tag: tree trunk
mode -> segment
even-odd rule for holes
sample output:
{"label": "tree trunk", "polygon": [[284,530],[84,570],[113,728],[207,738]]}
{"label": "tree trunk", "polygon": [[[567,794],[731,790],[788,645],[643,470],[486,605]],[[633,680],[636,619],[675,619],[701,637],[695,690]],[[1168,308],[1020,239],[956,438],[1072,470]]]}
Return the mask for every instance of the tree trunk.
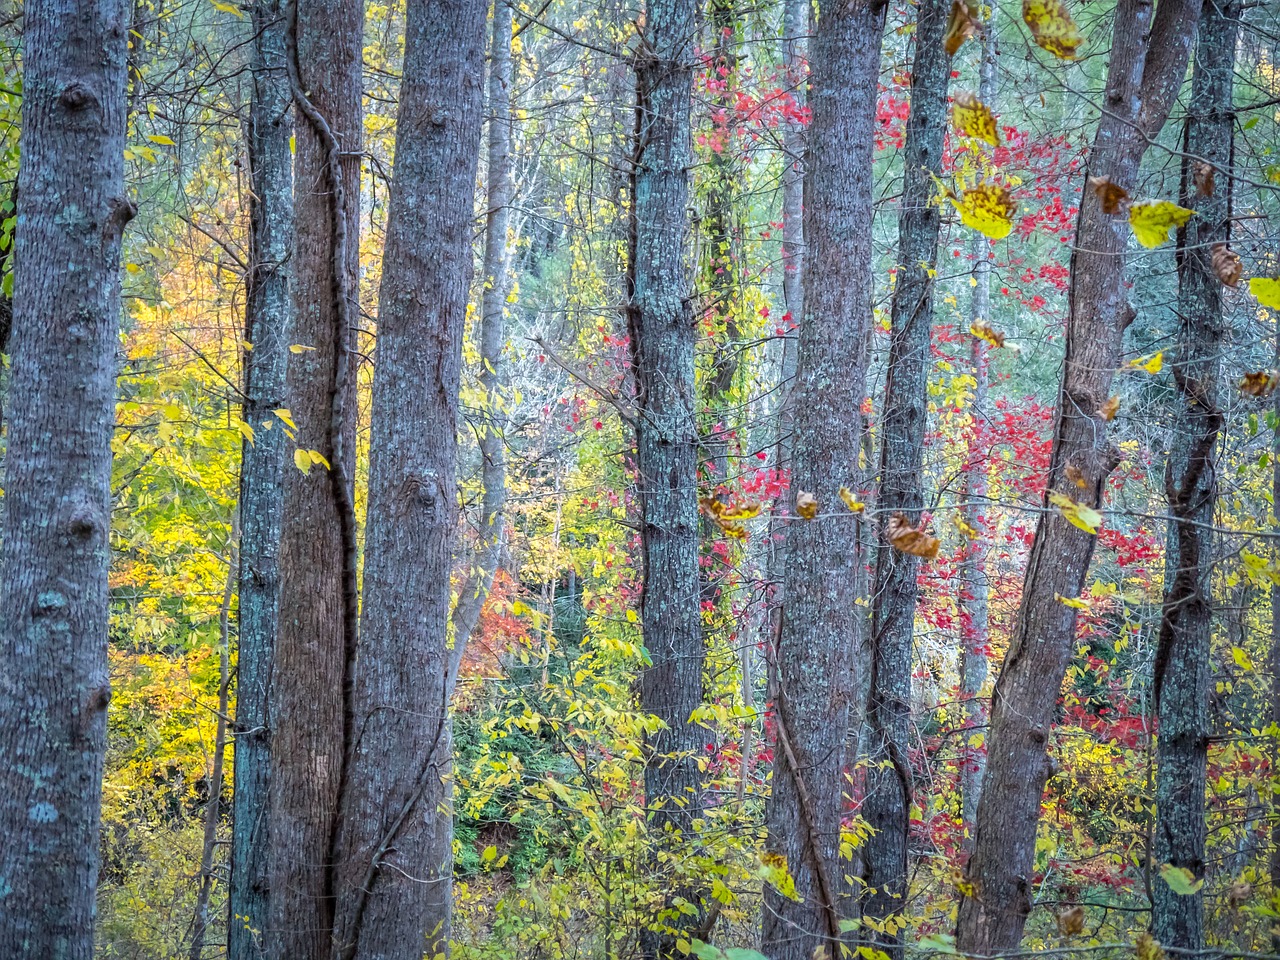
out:
{"label": "tree trunk", "polygon": [[472,268],[473,199],[482,126],[483,54],[486,5],[482,0],[410,0],[407,9],[405,55],[380,300],[373,398],[361,644],[354,680],[354,749],[342,803],[334,955],[339,959],[416,960],[446,954],[450,931],[452,831],[447,683],[451,561],[456,519],[456,433],[462,343]]}
{"label": "tree trunk", "polygon": [[[962,602],[965,616],[961,668],[961,696],[965,728],[962,742],[959,780],[962,816],[962,850],[972,852],[976,812],[987,755],[985,744],[987,717],[986,703],[980,695],[988,675],[989,621],[989,587],[985,566],[988,530],[983,504],[987,498],[987,446],[982,442],[988,401],[989,379],[988,344],[980,337],[972,337],[971,353],[975,383],[972,410],[975,425],[970,432],[961,516],[975,534],[966,548],[961,565]],[[971,248],[974,262],[974,281],[971,322],[990,322],[990,300],[992,243],[987,237],[974,231]],[[997,43],[996,36],[996,11],[993,6],[983,28],[979,99],[990,107],[995,95]]]}
{"label": "tree trunk", "polygon": [[[1153,845],[1156,864],[1188,869],[1198,879],[1205,877],[1205,809],[1209,723],[1209,681],[1212,610],[1210,599],[1214,539],[1212,529],[1217,500],[1217,459],[1215,450],[1223,419],[1218,403],[1221,351],[1224,337],[1222,285],[1211,262],[1213,245],[1229,242],[1230,171],[1234,122],[1232,91],[1239,15],[1229,0],[1205,0],[1201,14],[1185,139],[1181,204],[1198,212],[1180,236],[1177,358],[1172,371],[1178,398],[1165,481],[1172,528],[1153,687],[1158,719],[1155,835]],[[1153,933],[1163,945],[1192,950],[1204,948],[1204,892],[1187,895],[1174,892],[1164,880],[1153,879]],[[1197,188],[1193,163],[1211,163],[1218,175],[1215,190],[1207,196]]]}
{"label": "tree trunk", "polygon": [[274,410],[285,407],[286,380],[293,315],[290,274],[293,249],[292,115],[285,63],[285,24],[281,0],[257,0],[251,12],[254,35],[248,147],[250,178],[251,263],[247,284],[245,340],[253,346],[244,355],[246,385],[242,416],[255,438],[243,444],[239,511],[241,516],[236,707],[233,766],[233,818],[228,933],[229,960],[260,960],[265,957],[263,935],[268,926],[271,729],[269,691],[278,625],[280,590],[279,554],[287,441]]}
{"label": "tree trunk", "polygon": [[10,401],[0,573],[0,766],[7,774],[0,809],[0,955],[10,958],[89,960],[93,952],[101,786],[106,744],[106,713],[111,694],[107,658],[111,451],[120,304],[119,260],[122,230],[135,211],[124,191],[127,5],[119,0],[88,4],[59,0],[27,0],[23,41],[23,92],[11,347]]}
{"label": "tree trunk", "polygon": [[813,39],[810,101],[812,112],[806,156],[804,310],[800,325],[798,369],[794,392],[793,492],[815,495],[822,517],[813,520],[793,519],[787,534],[783,608],[773,654],[776,678],[771,691],[778,741],[771,796],[767,805],[767,852],[785,858],[801,900],[797,903],[766,888],[763,915],[763,950],[775,960],[808,960],[824,943],[833,957],[840,934],[835,886],[843,873],[838,853],[844,796],[846,727],[855,684],[853,642],[856,626],[855,586],[859,556],[856,519],[840,504],[839,489],[854,483],[862,426],[859,413],[865,392],[865,337],[871,322],[872,279],[870,259],[848,255],[850,250],[871,249],[872,161],[884,6],[867,0],[856,0],[823,10]]}
{"label": "tree trunk", "polygon": [[329,956],[332,924],[332,851],[349,725],[349,669],[355,637],[354,520],[350,506],[354,465],[355,367],[348,361],[355,344],[358,264],[363,5],[355,0],[295,0],[287,13],[286,58],[297,111],[294,204],[296,231],[293,294],[295,314],[291,343],[303,349],[289,357],[287,403],[293,423],[292,449],[319,452],[330,465],[287,463],[284,475],[284,518],[280,547],[280,613],[271,689],[270,955],[309,960]]}
{"label": "tree trunk", "polygon": [[[1019,613],[993,697],[987,769],[977,812],[974,853],[967,874],[977,893],[961,903],[957,932],[957,948],[968,955],[989,955],[1016,950],[1031,906],[1035,871],[1035,834],[1049,768],[1047,748],[1057,697],[1074,648],[1076,610],[1058,599],[1081,594],[1096,538],[1068,522],[1059,512],[1047,511],[1040,516],[1029,559]],[[1125,217],[1104,215],[1096,193],[1084,187],[1073,250],[1065,358],[1047,489],[1096,508],[1120,454],[1106,438],[1106,417],[1099,412],[1108,399],[1121,352],[1122,334],[1133,314],[1122,292],[1124,257],[1130,233]],[[1104,177],[1133,189],[1141,158],[1162,127],[1182,82],[1199,8],[1195,0],[1171,0],[1160,5],[1153,18],[1149,0],[1120,0],[1116,10],[1105,105],[1088,162],[1087,176]],[[1067,467],[1079,472],[1080,484],[1067,477]]]}
{"label": "tree trunk", "polygon": [[488,196],[480,332],[480,382],[485,402],[479,427],[480,441],[482,500],[479,536],[471,575],[465,578],[453,615],[454,642],[449,669],[449,684],[452,691],[466,646],[476,626],[494,578],[504,544],[506,479],[504,402],[502,392],[505,385],[504,356],[506,339],[505,308],[510,287],[508,237],[513,190],[511,179],[511,61],[512,11],[506,0],[494,0],[489,78]]}
{"label": "tree trunk", "polygon": [[[641,505],[642,590],[641,619],[644,643],[652,661],[640,678],[640,708],[662,720],[663,729],[648,737],[644,784],[653,865],[658,845],[696,842],[694,825],[702,816],[702,782],[697,762],[704,736],[689,716],[703,703],[704,652],[700,606],[696,404],[694,366],[696,331],[690,305],[686,246],[688,238],[689,170],[692,163],[690,116],[697,5],[693,0],[648,0],[641,50],[637,63],[637,131],[633,186],[633,253],[630,265],[629,322],[636,393],[637,497]],[[645,958],[673,956],[677,931],[698,926],[701,909],[691,919],[673,911],[672,900],[689,894],[686,877],[661,878],[667,890],[661,912],[640,937]]]}
{"label": "tree trunk", "polygon": [[[911,78],[911,107],[906,126],[896,282],[891,311],[891,340],[881,430],[880,478],[877,510],[882,531],[894,514],[901,513],[917,524],[923,504],[923,456],[931,350],[935,270],[941,211],[932,201],[934,180],[940,175],[951,61],[943,43],[951,0],[923,0],[918,4]],[[878,548],[873,589],[872,660],[867,722],[871,733],[864,816],[875,831],[874,841],[865,846],[863,878],[868,888],[863,910],[867,942],[897,960],[903,955],[903,941],[897,931],[907,895],[907,854],[912,798],[912,776],[907,756],[910,721],[911,672],[919,558],[896,550],[882,537]]]}

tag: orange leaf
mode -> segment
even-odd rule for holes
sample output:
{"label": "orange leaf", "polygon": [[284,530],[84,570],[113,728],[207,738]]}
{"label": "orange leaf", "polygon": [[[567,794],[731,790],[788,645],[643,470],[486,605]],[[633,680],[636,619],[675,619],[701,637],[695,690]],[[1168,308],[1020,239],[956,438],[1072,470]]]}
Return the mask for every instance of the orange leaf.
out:
{"label": "orange leaf", "polygon": [[926,533],[923,523],[919,528],[912,526],[906,516],[900,512],[893,514],[886,527],[885,536],[890,545],[901,552],[931,560],[937,556],[940,544],[938,539]]}

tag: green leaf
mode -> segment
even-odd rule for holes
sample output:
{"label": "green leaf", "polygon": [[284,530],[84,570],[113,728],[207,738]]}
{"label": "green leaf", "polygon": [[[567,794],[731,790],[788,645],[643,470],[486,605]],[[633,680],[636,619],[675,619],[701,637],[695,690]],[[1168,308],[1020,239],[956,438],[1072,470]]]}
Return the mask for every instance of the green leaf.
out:
{"label": "green leaf", "polygon": [[1203,879],[1197,880],[1189,869],[1182,867],[1176,867],[1171,864],[1163,864],[1160,869],[1160,876],[1175,894],[1185,896],[1197,893],[1203,886]]}

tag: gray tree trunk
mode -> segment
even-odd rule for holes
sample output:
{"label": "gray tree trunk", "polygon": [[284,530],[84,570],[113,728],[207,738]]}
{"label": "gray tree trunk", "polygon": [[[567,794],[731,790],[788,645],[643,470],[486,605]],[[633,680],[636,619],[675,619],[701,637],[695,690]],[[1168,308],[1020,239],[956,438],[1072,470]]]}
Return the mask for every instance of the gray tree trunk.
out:
{"label": "gray tree trunk", "polygon": [[[332,936],[332,852],[349,726],[349,667],[355,642],[354,525],[350,510],[354,458],[355,366],[348,360],[354,347],[358,266],[363,4],[355,0],[295,0],[288,12],[291,48],[286,56],[297,112],[295,128],[293,299],[295,314],[291,342],[305,349],[289,356],[287,404],[297,429],[288,449],[318,450],[331,466],[312,465],[306,474],[290,459],[284,472],[284,517],[280,546],[280,613],[271,685],[270,955],[310,960],[329,956]],[[340,406],[340,424],[332,419]]]}
{"label": "gray tree trunk", "polygon": [[10,399],[0,571],[0,767],[6,778],[0,797],[0,952],[6,958],[89,960],[93,952],[101,787],[106,742],[106,712],[111,695],[107,659],[111,451],[120,304],[119,260],[123,228],[135,211],[124,191],[127,5],[119,0],[88,4],[66,0],[29,0],[24,10],[23,93],[12,327]]}
{"label": "gray tree trunk", "polygon": [[[1224,338],[1222,285],[1212,264],[1212,246],[1229,241],[1232,144],[1235,121],[1232,109],[1238,10],[1230,0],[1205,0],[1201,14],[1185,137],[1188,158],[1184,157],[1181,204],[1198,212],[1180,235],[1178,315],[1180,319],[1173,373],[1177,398],[1165,484],[1173,528],[1166,563],[1165,590],[1153,686],[1158,719],[1155,835],[1153,845],[1156,864],[1188,869],[1199,880],[1205,874],[1205,814],[1209,717],[1210,647],[1213,611],[1210,602],[1214,539],[1212,528],[1217,501],[1217,442],[1224,418],[1218,406],[1221,352]],[[1189,895],[1175,893],[1163,879],[1153,878],[1153,933],[1163,945],[1198,951],[1205,946],[1203,890]],[[1208,196],[1196,188],[1193,163],[1208,162],[1216,169],[1216,189]]]}
{"label": "gray tree trunk", "polygon": [[505,385],[504,357],[506,338],[505,309],[510,290],[508,237],[513,191],[511,179],[511,68],[512,10],[505,0],[494,0],[488,94],[489,129],[487,159],[488,206],[484,255],[480,331],[480,380],[485,404],[478,427],[482,493],[480,528],[471,574],[464,580],[453,615],[454,644],[449,667],[450,689],[456,680],[465,648],[477,624],[494,578],[504,544],[506,479],[505,430],[502,390]]}
{"label": "gray tree trunk", "polygon": [[[943,43],[951,7],[951,0],[922,0],[917,6],[914,54],[911,71],[911,107],[906,126],[896,282],[891,309],[891,341],[881,428],[880,482],[876,506],[882,532],[894,513],[902,513],[917,524],[923,504],[923,453],[928,404],[927,391],[931,352],[935,269],[941,210],[933,201],[934,181],[940,175],[951,61]],[[907,893],[907,861],[913,779],[907,754],[910,731],[911,674],[919,557],[894,550],[882,536],[878,547],[872,598],[872,658],[868,708],[869,757],[863,813],[876,835],[862,852],[867,895],[863,904],[867,943],[900,960],[904,948],[901,935],[873,928],[903,914]]]}
{"label": "gray tree trunk", "polygon": [[482,0],[410,0],[380,303],[373,397],[361,643],[354,679],[354,746],[341,811],[334,954],[338,960],[418,960],[446,953],[450,929],[452,845],[449,726],[447,716],[448,625],[456,504],[456,434],[462,343],[471,278],[473,202],[482,126],[483,60],[486,5]]}
{"label": "gray tree trunk", "polygon": [[[702,782],[697,763],[703,735],[689,715],[703,703],[704,654],[699,596],[699,538],[696,406],[694,364],[696,333],[689,299],[688,240],[689,171],[692,161],[690,118],[693,59],[697,35],[697,4],[692,0],[649,0],[637,68],[637,131],[633,186],[633,235],[628,316],[637,401],[637,493],[641,508],[642,589],[641,620],[644,642],[651,659],[640,680],[640,708],[662,720],[664,728],[648,738],[644,781],[649,830],[654,846],[697,842],[693,826],[702,816]],[[675,896],[689,896],[685,878],[663,878],[666,906],[640,937],[645,958],[673,956],[677,930],[698,926],[700,916],[684,917],[669,909]]]}
{"label": "gray tree trunk", "polygon": [[[1076,610],[1057,599],[1081,594],[1096,538],[1049,510],[1039,520],[1027,568],[1019,614],[993,695],[987,769],[977,812],[973,855],[966,870],[977,893],[961,903],[957,932],[957,948],[968,955],[990,955],[1017,950],[1032,903],[1036,830],[1049,764],[1047,749],[1057,697],[1074,648]],[[1106,418],[1098,412],[1108,400],[1125,329],[1133,314],[1123,294],[1124,261],[1130,233],[1125,217],[1104,215],[1095,192],[1084,188],[1072,256],[1065,361],[1047,488],[1096,509],[1119,454],[1106,437]],[[1139,164],[1151,140],[1158,136],[1181,85],[1200,7],[1196,0],[1162,2],[1153,16],[1148,0],[1120,0],[1116,9],[1105,104],[1088,163],[1087,176],[1108,178],[1126,188],[1134,188]],[[1080,472],[1083,487],[1065,475],[1069,465]]]}
{"label": "gray tree trunk", "polygon": [[[977,534],[967,546],[961,565],[962,603],[966,618],[961,656],[961,695],[965,730],[961,751],[960,783],[963,833],[962,849],[972,852],[976,812],[987,755],[985,741],[988,706],[980,694],[988,675],[989,615],[989,586],[985,566],[988,533],[984,504],[988,495],[985,450],[971,444],[967,452],[969,465],[966,473],[961,517]],[[971,247],[975,264],[971,322],[990,322],[991,240],[975,231]],[[980,73],[979,99],[990,107],[995,93],[997,41],[995,7],[984,24]],[[975,382],[972,410],[976,422],[984,422],[987,412],[989,381],[988,344],[980,337],[972,337],[971,354]],[[979,435],[976,428],[970,439]]]}
{"label": "gray tree trunk", "polygon": [[783,608],[774,652],[775,678],[771,692],[778,737],[771,795],[767,805],[767,851],[785,858],[801,901],[796,903],[766,888],[763,915],[763,950],[775,960],[808,960],[822,944],[836,957],[840,909],[836,899],[843,872],[838,852],[845,779],[845,746],[850,704],[857,683],[853,675],[857,571],[860,556],[856,520],[840,503],[838,489],[854,484],[862,426],[859,412],[865,393],[865,338],[871,322],[872,279],[870,258],[849,256],[849,250],[871,249],[872,161],[884,6],[865,0],[824,8],[813,37],[810,100],[813,116],[807,135],[804,229],[805,247],[804,312],[800,322],[798,369],[793,395],[794,435],[792,489],[818,498],[820,518],[791,520],[787,534]]}
{"label": "gray tree trunk", "polygon": [[274,410],[285,407],[286,379],[293,314],[290,273],[293,249],[292,113],[285,61],[284,12],[280,0],[257,0],[250,13],[254,36],[248,144],[250,179],[250,271],[247,280],[245,339],[253,348],[244,352],[246,393],[241,417],[254,432],[254,440],[243,444],[240,499],[241,532],[239,581],[236,722],[234,727],[233,814],[228,932],[229,960],[261,960],[264,956],[263,932],[268,928],[270,748],[269,690],[278,624],[280,585],[279,553],[287,440]]}

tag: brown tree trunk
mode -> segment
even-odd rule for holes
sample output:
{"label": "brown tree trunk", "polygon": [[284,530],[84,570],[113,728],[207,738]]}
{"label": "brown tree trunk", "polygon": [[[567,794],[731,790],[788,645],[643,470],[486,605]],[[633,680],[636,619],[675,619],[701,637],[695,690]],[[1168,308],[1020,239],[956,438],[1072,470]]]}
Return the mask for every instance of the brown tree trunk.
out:
{"label": "brown tree trunk", "polygon": [[487,177],[488,190],[480,328],[480,378],[484,407],[478,424],[482,495],[479,535],[470,574],[464,579],[453,614],[454,645],[450,657],[449,683],[451,691],[468,642],[477,624],[494,578],[504,544],[506,464],[503,406],[506,299],[510,290],[508,237],[513,191],[511,179],[511,69],[512,11],[506,0],[494,0],[489,71]]}
{"label": "brown tree trunk", "polygon": [[[1230,241],[1230,170],[1235,117],[1231,109],[1239,12],[1229,0],[1204,0],[1200,21],[1185,138],[1181,204],[1198,212],[1179,236],[1179,328],[1173,372],[1178,405],[1173,426],[1165,483],[1173,527],[1166,561],[1165,590],[1153,686],[1158,719],[1155,833],[1153,846],[1156,862],[1188,870],[1198,879],[1205,877],[1205,813],[1209,722],[1210,647],[1213,613],[1210,599],[1214,541],[1212,527],[1218,498],[1216,446],[1223,420],[1218,401],[1223,327],[1222,285],[1212,264],[1213,245]],[[1158,877],[1153,882],[1153,934],[1163,945],[1197,951],[1205,946],[1203,891],[1182,895]],[[1207,196],[1197,188],[1193,163],[1210,163],[1217,173],[1215,189]]]}
{"label": "brown tree trunk", "polygon": [[255,437],[243,444],[239,513],[241,518],[236,705],[233,765],[233,817],[227,954],[231,960],[260,960],[265,956],[263,934],[269,926],[270,730],[269,695],[278,624],[280,589],[279,561],[287,439],[274,410],[284,408],[293,308],[290,276],[293,245],[292,117],[287,73],[284,8],[280,0],[257,0],[250,11],[254,34],[251,98],[247,136],[250,178],[250,268],[247,280],[245,339],[253,348],[244,352],[245,398],[241,415]]}
{"label": "brown tree trunk", "polygon": [[[704,652],[699,597],[699,538],[696,406],[694,364],[696,333],[689,299],[688,240],[689,169],[692,162],[690,116],[697,5],[693,0],[649,0],[637,64],[637,130],[633,185],[633,250],[629,270],[629,322],[636,395],[637,497],[641,506],[642,584],[641,619],[644,642],[651,660],[640,681],[640,708],[663,721],[663,729],[646,738],[645,792],[653,867],[658,863],[656,848],[696,842],[695,824],[702,816],[702,783],[697,760],[704,736],[690,714],[703,703]],[[656,878],[666,891],[662,911],[641,934],[641,953],[647,958],[673,956],[678,932],[699,925],[701,909],[691,918],[675,912],[671,903],[678,895],[697,903],[686,876]]]}
{"label": "brown tree trunk", "polygon": [[452,889],[451,741],[447,714],[448,626],[452,558],[456,519],[456,432],[462,344],[472,267],[473,200],[482,127],[483,60],[486,5],[482,0],[410,0],[407,7],[405,55],[380,300],[369,459],[370,467],[360,651],[354,678],[354,749],[342,799],[334,951],[335,959],[419,960],[447,953]]}
{"label": "brown tree trunk", "polygon": [[10,398],[0,554],[0,766],[5,778],[0,810],[0,956],[33,960],[89,960],[93,953],[101,789],[106,743],[106,713],[111,694],[107,663],[111,453],[120,303],[119,261],[123,228],[135,211],[124,190],[127,5],[119,0],[89,4],[64,0],[27,0],[24,20],[22,117],[12,325]]}
{"label": "brown tree trunk", "polygon": [[354,346],[358,264],[363,6],[355,0],[295,0],[287,14],[292,50],[286,55],[297,113],[295,129],[293,299],[296,313],[290,341],[302,349],[289,357],[287,404],[294,425],[290,450],[318,451],[329,465],[311,464],[306,473],[291,461],[284,474],[284,519],[281,539],[279,628],[271,682],[270,955],[313,960],[330,954],[333,910],[331,854],[349,725],[347,718],[349,667],[354,642],[354,519],[350,510],[354,456],[355,369],[349,358]]}
{"label": "brown tree trunk", "polygon": [[[1043,789],[1049,773],[1048,743],[1057,698],[1074,645],[1076,610],[1058,599],[1081,594],[1096,538],[1049,509],[1039,519],[1028,564],[1019,614],[993,695],[987,770],[977,812],[974,853],[967,874],[976,892],[961,903],[956,946],[967,955],[992,955],[1017,949],[1031,907],[1035,869],[1035,838]],[[1106,417],[1100,412],[1109,397],[1125,328],[1133,314],[1123,295],[1123,266],[1130,233],[1125,217],[1104,215],[1095,191],[1084,188],[1072,256],[1065,361],[1047,488],[1096,509],[1100,504],[1107,479],[1120,457],[1106,437]],[[1149,143],[1160,131],[1181,85],[1200,7],[1195,0],[1162,2],[1153,17],[1149,0],[1120,0],[1116,10],[1103,112],[1088,163],[1087,176],[1106,177],[1125,188],[1134,188],[1139,165]],[[1067,467],[1079,472],[1080,484],[1067,477]]]}
{"label": "brown tree trunk", "polygon": [[[940,175],[951,61],[944,44],[951,0],[922,0],[917,6],[910,112],[906,126],[896,282],[891,309],[891,341],[881,428],[880,484],[876,505],[882,532],[893,515],[901,513],[916,525],[923,505],[923,453],[928,404],[927,390],[931,356],[935,269],[941,210],[933,201],[933,181]],[[864,814],[876,837],[862,852],[867,893],[863,905],[867,942],[896,960],[902,957],[903,941],[897,931],[906,900],[912,776],[907,756],[910,721],[911,674],[919,557],[894,550],[883,536],[878,547],[873,590],[872,657],[868,710],[870,737]]]}
{"label": "brown tree trunk", "polygon": [[884,7],[878,3],[856,0],[822,10],[813,40],[804,216],[805,256],[804,291],[794,403],[793,491],[816,497],[820,516],[815,520],[791,519],[787,533],[783,610],[773,652],[775,675],[771,696],[778,738],[771,796],[766,809],[768,853],[785,858],[801,900],[797,903],[766,888],[763,915],[763,950],[776,960],[807,960],[824,944],[833,957],[840,937],[837,887],[843,871],[838,856],[845,778],[845,741],[850,702],[857,685],[853,673],[858,545],[856,518],[840,503],[839,489],[855,484],[862,425],[859,413],[865,393],[864,341],[871,322],[872,279],[870,258],[849,256],[849,250],[871,249],[872,161]]}

